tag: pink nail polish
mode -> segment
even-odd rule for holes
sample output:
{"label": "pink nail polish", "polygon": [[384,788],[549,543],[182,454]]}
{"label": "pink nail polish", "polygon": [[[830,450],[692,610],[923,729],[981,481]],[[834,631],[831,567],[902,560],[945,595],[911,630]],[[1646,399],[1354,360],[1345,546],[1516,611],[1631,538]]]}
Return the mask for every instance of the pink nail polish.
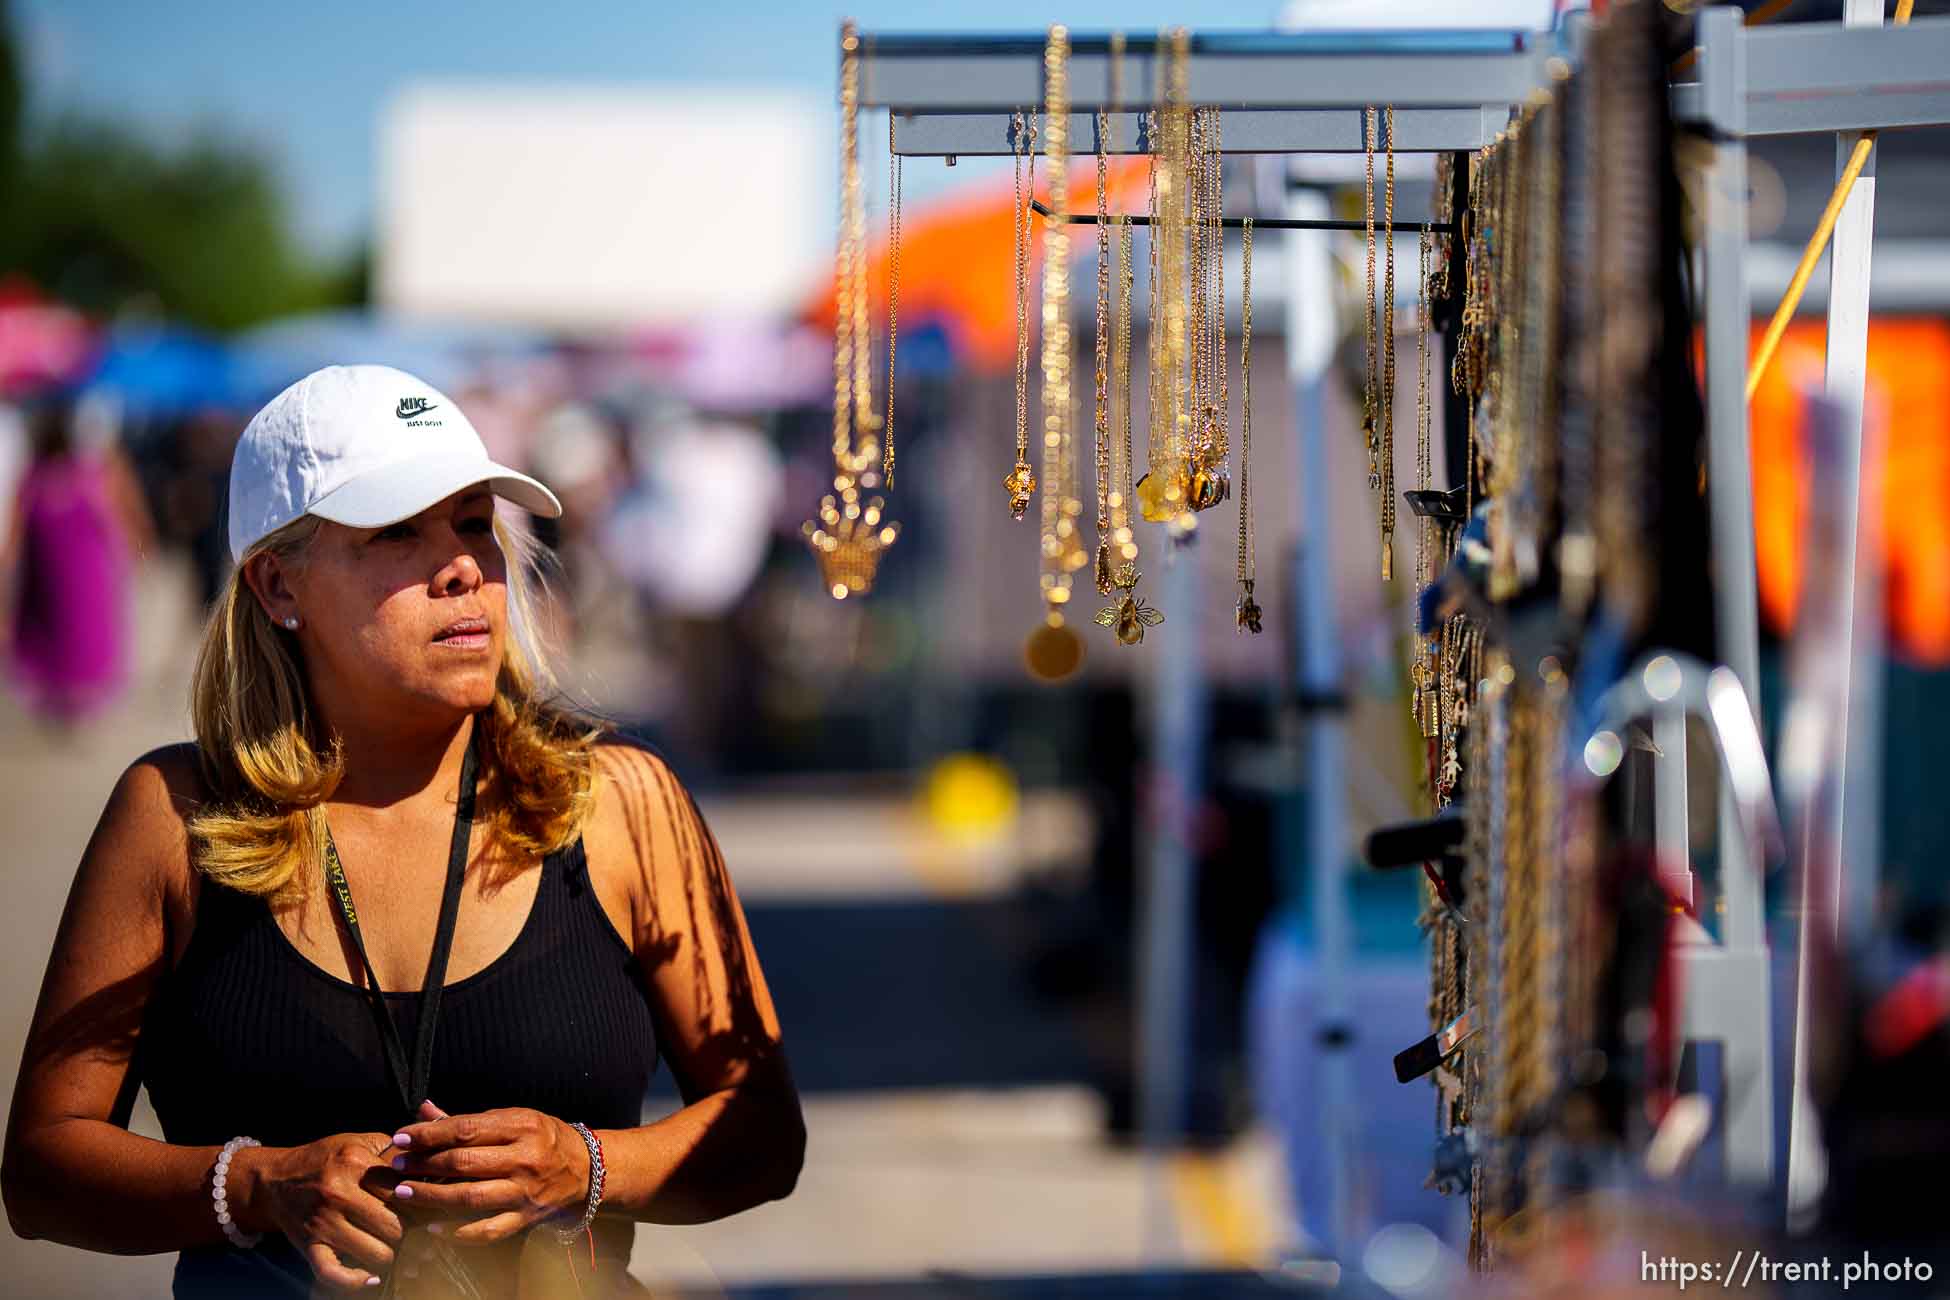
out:
{"label": "pink nail polish", "polygon": [[446,1224],[435,1222],[427,1225],[428,1232],[435,1235],[443,1235],[446,1231]]}
{"label": "pink nail polish", "polygon": [[392,1139],[393,1145],[402,1148],[406,1148],[412,1146],[412,1138],[406,1132],[396,1132]]}
{"label": "pink nail polish", "polygon": [[406,1161],[405,1156],[401,1155],[393,1158],[390,1163],[393,1170],[404,1170]]}
{"label": "pink nail polish", "polygon": [[395,1196],[402,1199],[411,1199],[414,1193],[410,1185],[402,1184],[395,1188]]}
{"label": "pink nail polish", "polygon": [[369,1287],[378,1286],[382,1280],[377,1276],[369,1275],[365,1280],[363,1285]]}

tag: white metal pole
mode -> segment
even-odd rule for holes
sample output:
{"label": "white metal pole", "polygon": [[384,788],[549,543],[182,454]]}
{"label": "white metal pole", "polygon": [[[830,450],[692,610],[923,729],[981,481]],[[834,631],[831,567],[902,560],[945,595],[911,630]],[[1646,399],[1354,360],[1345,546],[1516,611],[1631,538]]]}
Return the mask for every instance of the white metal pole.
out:
{"label": "white metal pole", "polygon": [[[1701,82],[1707,118],[1715,132],[1714,159],[1707,186],[1706,283],[1706,387],[1711,537],[1714,567],[1716,634],[1720,659],[1734,672],[1757,716],[1759,696],[1757,580],[1745,380],[1751,312],[1746,275],[1747,216],[1746,73],[1741,13],[1716,6],[1700,12]],[[1749,955],[1733,964],[1759,985],[1746,993],[1764,1009],[1769,1003],[1761,877],[1728,784],[1722,779],[1719,800],[1719,856],[1722,893],[1721,942],[1729,952]],[[1755,1064],[1758,1077],[1728,1088],[1727,1169],[1737,1181],[1765,1183],[1773,1179],[1772,1030],[1761,1034]]]}
{"label": "white metal pole", "polygon": [[[1846,765],[1849,746],[1850,681],[1861,474],[1862,428],[1874,205],[1875,156],[1872,145],[1868,161],[1845,200],[1831,241],[1825,386],[1833,422],[1835,481],[1815,483],[1814,490],[1837,494],[1837,628],[1832,642],[1834,691],[1823,755]],[[1801,919],[1797,958],[1787,1203],[1790,1226],[1800,1227],[1810,1221],[1826,1184],[1826,1167],[1810,1085],[1812,990],[1819,945],[1838,942],[1844,863],[1841,852],[1848,786],[1845,770],[1821,778],[1817,785],[1830,787],[1826,797],[1812,800],[1807,813],[1817,820],[1800,835]],[[1881,0],[1845,0],[1844,25],[1881,25]],[[1861,134],[1846,131],[1835,138],[1838,180]],[[1849,864],[1850,872],[1866,869],[1868,864]]]}
{"label": "white metal pole", "polygon": [[[1838,405],[1842,478],[1832,484],[1817,484],[1817,490],[1833,490],[1848,504],[1840,566],[1845,586],[1842,608],[1854,609],[1861,500],[1863,430],[1877,154],[1871,143],[1868,159],[1845,201],[1832,235],[1826,347],[1825,392]],[[1874,809],[1846,807],[1853,790],[1847,780],[1830,806],[1830,823],[1820,840],[1834,855],[1824,866],[1830,887],[1826,917],[1831,941],[1867,919],[1843,913],[1844,878],[1876,871],[1875,863],[1848,861],[1841,852],[1848,817],[1874,816]],[[1842,756],[1868,738],[1855,736],[1850,726],[1852,673],[1843,676],[1835,753]],[[1882,25],[1882,0],[1845,0],[1845,26]],[[1836,136],[1836,173],[1838,180],[1863,132],[1843,132]],[[1852,660],[1855,651],[1849,630],[1843,630],[1839,652]]]}

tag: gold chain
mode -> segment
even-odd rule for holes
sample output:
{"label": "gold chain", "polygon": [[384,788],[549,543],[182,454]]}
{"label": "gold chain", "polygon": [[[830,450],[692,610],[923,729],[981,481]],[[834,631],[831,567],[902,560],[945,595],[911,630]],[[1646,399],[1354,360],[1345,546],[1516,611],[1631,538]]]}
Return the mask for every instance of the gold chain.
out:
{"label": "gold chain", "polygon": [[854,317],[853,306],[853,208],[858,179],[857,141],[858,63],[858,35],[850,22],[842,28],[840,152],[841,156],[840,214],[835,269],[835,319],[833,451],[836,466],[843,469],[852,450]]}
{"label": "gold chain", "polygon": [[1108,148],[1109,113],[1101,108],[1096,115],[1097,138],[1096,165],[1097,178],[1096,215],[1097,282],[1095,350],[1095,394],[1094,433],[1098,545],[1096,555],[1095,584],[1100,594],[1107,596],[1115,589],[1110,537],[1111,458],[1110,393],[1111,308],[1110,296],[1111,225],[1108,212]]}
{"label": "gold chain", "polygon": [[[1424,492],[1432,489],[1432,459],[1428,357],[1431,281],[1431,231],[1424,223],[1418,242],[1417,382],[1416,433],[1416,486]],[[1413,675],[1414,685],[1413,708],[1425,740],[1438,737],[1441,726],[1440,647],[1434,636],[1417,633]],[[1416,578],[1417,598],[1414,608],[1420,611],[1422,594],[1436,577],[1434,520],[1426,514],[1420,518],[1417,534]],[[1431,789],[1437,784],[1432,770]]]}
{"label": "gold chain", "polygon": [[1174,524],[1181,536],[1191,523],[1187,510],[1191,434],[1198,415],[1189,383],[1188,346],[1186,247],[1189,191],[1194,182],[1191,143],[1192,110],[1186,105],[1189,34],[1179,27],[1169,34],[1168,55],[1163,62],[1163,91],[1152,138],[1154,169],[1152,248],[1153,255],[1151,405],[1148,472],[1134,488],[1142,514],[1147,521]]}
{"label": "gold chain", "polygon": [[1387,141],[1384,221],[1386,230],[1382,341],[1384,361],[1380,392],[1381,399],[1380,432],[1380,488],[1381,576],[1383,581],[1392,580],[1392,548],[1396,511],[1394,487],[1394,397],[1396,376],[1394,208],[1395,190],[1395,113],[1391,105],[1386,111]]}
{"label": "gold chain", "polygon": [[1185,176],[1189,213],[1188,309],[1189,313],[1189,406],[1194,430],[1193,451],[1196,456],[1206,406],[1205,389],[1209,376],[1206,361],[1207,320],[1205,306],[1206,237],[1203,154],[1205,111],[1194,107],[1189,113],[1187,166]]}
{"label": "gold chain", "polygon": [[1016,415],[1015,440],[1016,462],[1003,481],[1013,519],[1021,521],[1037,485],[1028,457],[1028,274],[1030,225],[1024,195],[1025,152],[1027,156],[1028,192],[1032,201],[1034,190],[1034,121],[1019,111],[1013,115],[1011,131],[1014,190],[1013,216],[1016,331],[1015,382]]}
{"label": "gold chain", "polygon": [[1218,381],[1216,444],[1215,456],[1222,462],[1229,452],[1229,401],[1226,358],[1227,342],[1227,323],[1224,281],[1224,199],[1222,117],[1221,110],[1215,106],[1209,110],[1212,169],[1213,272],[1216,283],[1213,338],[1216,354],[1215,369]]}
{"label": "gold chain", "polygon": [[1364,304],[1365,332],[1365,361],[1363,405],[1363,431],[1369,463],[1368,485],[1371,492],[1379,489],[1378,428],[1378,347],[1375,305],[1376,293],[1376,254],[1374,168],[1377,128],[1376,108],[1364,109],[1364,152],[1365,182],[1363,191],[1366,265]]}
{"label": "gold chain", "polygon": [[1131,362],[1132,332],[1132,293],[1134,285],[1133,228],[1127,215],[1118,219],[1118,297],[1115,350],[1113,356],[1114,390],[1118,397],[1117,415],[1118,437],[1115,447],[1122,465],[1115,468],[1112,513],[1116,540],[1120,548],[1120,568],[1135,561],[1138,553],[1130,518],[1134,465]]}
{"label": "gold chain", "polygon": [[1250,350],[1252,338],[1252,260],[1253,234],[1252,217],[1243,220],[1242,245],[1242,339],[1241,350],[1242,396],[1241,456],[1239,476],[1238,540],[1236,578],[1241,584],[1250,583],[1255,578],[1250,487],[1251,426],[1251,389]]}
{"label": "gold chain", "polygon": [[[1134,592],[1141,576],[1135,564],[1139,554],[1129,508],[1135,492],[1131,389],[1132,293],[1134,285],[1133,228],[1128,215],[1117,216],[1117,294],[1109,375],[1115,436],[1108,438],[1111,486],[1106,503],[1112,528],[1108,547],[1099,542],[1099,589],[1114,599],[1096,613],[1095,622],[1112,630],[1119,645],[1140,645],[1145,627],[1160,623],[1163,616]],[[1109,97],[1113,115],[1121,103],[1121,64],[1124,48],[1123,35],[1114,32],[1110,39]],[[1100,233],[1107,225],[1101,202],[1099,214]],[[1111,587],[1105,589],[1102,579],[1108,566]],[[1156,197],[1153,189],[1151,207],[1155,218]],[[1156,257],[1151,264],[1155,286]],[[1105,247],[1100,234],[1100,261]]]}
{"label": "gold chain", "polygon": [[[1421,230],[1418,243],[1417,388],[1416,431],[1416,461],[1417,489],[1425,491],[1432,489],[1432,461],[1430,391],[1428,368],[1428,347],[1432,290],[1431,231],[1426,223]],[[1430,517],[1423,515],[1418,537],[1417,586],[1425,586],[1435,578],[1434,524]]]}
{"label": "gold chain", "polygon": [[889,114],[890,181],[889,272],[888,308],[888,359],[886,373],[886,412],[883,447],[883,475],[887,489],[893,489],[895,468],[895,370],[900,282],[902,195],[902,155],[893,152],[893,116]]}
{"label": "gold chain", "polygon": [[1033,674],[1047,681],[1068,677],[1082,663],[1083,643],[1065,623],[1064,610],[1071,596],[1072,571],[1086,561],[1077,531],[1083,504],[1076,497],[1076,461],[1072,406],[1069,267],[1069,36],[1064,25],[1051,26],[1045,50],[1045,156],[1051,181],[1050,214],[1045,222],[1042,310],[1042,463],[1045,483],[1042,497],[1039,582],[1046,613],[1025,644],[1025,661]]}
{"label": "gold chain", "polygon": [[1147,334],[1149,361],[1147,372],[1148,389],[1147,476],[1161,473],[1164,467],[1164,435],[1161,427],[1167,417],[1163,387],[1166,340],[1161,313],[1160,278],[1164,232],[1163,208],[1159,196],[1159,184],[1162,161],[1160,153],[1161,114],[1155,111],[1148,114],[1149,138],[1153,143],[1153,151],[1148,161],[1147,208],[1148,226],[1148,298],[1152,319]]}
{"label": "gold chain", "polygon": [[[871,445],[878,421],[871,389],[871,339],[867,265],[868,258],[865,187],[856,142],[851,167],[853,175],[851,186],[854,199],[851,219],[854,227],[851,243],[853,256],[851,272],[854,284],[852,299],[854,322],[854,344],[853,348],[855,420],[854,443],[851,453],[856,473],[866,469],[865,461],[871,459]],[[850,141],[855,133],[849,129]]]}
{"label": "gold chain", "polygon": [[858,146],[859,60],[860,40],[853,23],[841,26],[841,210],[836,253],[833,454],[835,465],[833,491],[822,498],[815,516],[802,524],[802,532],[816,559],[826,591],[838,600],[870,591],[882,556],[898,537],[899,525],[883,519],[884,502],[878,496],[862,499],[862,489],[876,486],[876,417],[870,387],[864,200]]}
{"label": "gold chain", "polygon": [[1060,622],[1061,607],[1069,600],[1071,582],[1065,558],[1074,542],[1075,521],[1071,514],[1072,481],[1067,474],[1071,431],[1071,362],[1069,314],[1068,131],[1069,122],[1067,29],[1059,25],[1051,28],[1045,56],[1046,96],[1044,131],[1044,156],[1050,181],[1050,215],[1044,225],[1042,324],[1042,421],[1043,425],[1042,594],[1054,621]]}
{"label": "gold chain", "polygon": [[1242,240],[1241,428],[1241,457],[1239,467],[1239,529],[1236,576],[1240,590],[1235,612],[1236,629],[1255,634],[1262,632],[1262,612],[1254,597],[1256,574],[1256,544],[1250,486],[1252,442],[1251,363],[1252,317],[1253,221],[1250,216],[1243,219]]}

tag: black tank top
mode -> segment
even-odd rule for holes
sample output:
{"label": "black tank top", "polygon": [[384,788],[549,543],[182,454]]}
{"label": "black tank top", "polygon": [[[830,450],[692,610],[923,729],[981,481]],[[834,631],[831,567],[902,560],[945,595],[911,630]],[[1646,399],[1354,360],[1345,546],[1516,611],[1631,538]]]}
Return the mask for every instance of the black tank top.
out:
{"label": "black tank top", "polygon": [[[361,988],[320,968],[291,945],[263,900],[206,882],[201,889],[191,942],[146,1009],[135,1060],[168,1143],[211,1146],[245,1134],[272,1146],[297,1146],[340,1132],[394,1132],[403,1118],[370,1003]],[[446,986],[439,1012],[428,1095],[452,1115],[521,1106],[598,1129],[635,1127],[658,1056],[653,1018],[637,959],[602,910],[580,840],[540,863],[541,877],[528,919],[510,947],[481,971]],[[177,1296],[282,1294],[287,1281],[307,1294],[311,1270],[284,1238],[268,1235],[256,1252],[214,1246],[182,1252],[176,1275]],[[418,1027],[419,992],[388,992],[386,997],[403,1039],[410,1044]],[[599,1222],[598,1254],[627,1263],[632,1225]]]}

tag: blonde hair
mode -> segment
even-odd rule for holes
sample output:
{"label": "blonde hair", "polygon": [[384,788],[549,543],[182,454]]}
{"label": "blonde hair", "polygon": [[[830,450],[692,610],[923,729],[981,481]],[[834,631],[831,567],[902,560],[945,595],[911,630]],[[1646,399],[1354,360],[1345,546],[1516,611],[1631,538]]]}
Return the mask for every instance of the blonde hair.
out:
{"label": "blonde hair", "polygon": [[[256,555],[270,552],[287,564],[301,564],[321,521],[308,515],[263,539],[240,562],[211,611],[199,649],[192,685],[192,718],[210,798],[188,821],[193,864],[211,881],[282,904],[303,896],[324,857],[326,823],[323,807],[343,776],[343,757],[334,738],[322,734],[309,700],[304,669],[294,640],[274,624],[241,576]],[[497,514],[493,533],[507,558],[510,635],[492,703],[477,719],[481,728],[479,820],[487,827],[496,858],[522,865],[572,843],[581,834],[595,804],[594,745],[603,729],[562,702],[539,635],[531,583],[539,581],[541,548],[525,530],[511,528]]]}

